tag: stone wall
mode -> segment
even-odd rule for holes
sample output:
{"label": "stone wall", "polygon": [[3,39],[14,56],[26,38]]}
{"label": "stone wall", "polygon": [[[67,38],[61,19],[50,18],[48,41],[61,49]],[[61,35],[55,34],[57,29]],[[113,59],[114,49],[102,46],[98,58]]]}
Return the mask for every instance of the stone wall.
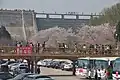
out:
{"label": "stone wall", "polygon": [[[12,37],[13,37],[19,40],[23,40],[24,39],[24,35],[23,32],[24,34],[23,29],[24,31],[23,27],[22,14],[22,10],[2,10],[1,8],[0,13],[0,25],[1,25],[5,26],[7,30],[8,30]],[[23,10],[23,17],[24,21],[25,31],[27,38],[28,39],[35,34],[35,28],[33,27],[35,27],[33,23],[33,20],[35,20],[34,16],[33,18],[34,11],[28,10],[30,11]]]}

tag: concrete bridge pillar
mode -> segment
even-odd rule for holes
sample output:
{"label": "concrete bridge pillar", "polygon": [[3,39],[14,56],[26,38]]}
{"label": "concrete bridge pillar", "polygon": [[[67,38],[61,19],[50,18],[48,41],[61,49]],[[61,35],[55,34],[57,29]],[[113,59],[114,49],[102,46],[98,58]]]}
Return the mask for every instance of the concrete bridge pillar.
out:
{"label": "concrete bridge pillar", "polygon": [[46,14],[46,18],[50,19],[49,18],[49,14]]}
{"label": "concrete bridge pillar", "polygon": [[73,73],[72,73],[75,77],[76,67],[76,59],[72,60],[73,62],[73,71],[72,69]]}
{"label": "concrete bridge pillar", "polygon": [[93,13],[91,13],[90,19],[93,19]]}
{"label": "concrete bridge pillar", "polygon": [[32,59],[31,64],[31,69],[30,67],[31,73],[34,73],[34,61]]}
{"label": "concrete bridge pillar", "polygon": [[79,19],[79,15],[76,15],[76,19]]}
{"label": "concrete bridge pillar", "polygon": [[30,71],[30,59],[27,59],[28,64],[28,68]]}
{"label": "concrete bridge pillar", "polygon": [[35,56],[33,56],[30,64],[31,64],[31,73],[37,73],[37,60]]}
{"label": "concrete bridge pillar", "polygon": [[62,13],[61,18],[64,19],[64,15]]}

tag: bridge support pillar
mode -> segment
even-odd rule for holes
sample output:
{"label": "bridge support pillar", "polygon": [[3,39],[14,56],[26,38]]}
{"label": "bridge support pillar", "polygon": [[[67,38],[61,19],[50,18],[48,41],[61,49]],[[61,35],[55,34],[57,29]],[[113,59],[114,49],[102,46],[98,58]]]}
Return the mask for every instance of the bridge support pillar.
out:
{"label": "bridge support pillar", "polygon": [[32,57],[31,66],[31,73],[37,73],[37,60],[35,56]]}
{"label": "bridge support pillar", "polygon": [[28,64],[28,68],[30,71],[31,68],[30,67],[31,63],[30,65],[30,59],[27,59]]}
{"label": "bridge support pillar", "polygon": [[73,70],[73,75],[75,76],[76,69],[75,64],[76,66],[76,60],[72,60],[73,62],[73,67],[72,72]]}
{"label": "bridge support pillar", "polygon": [[46,14],[46,18],[50,19],[49,18],[49,14]]}
{"label": "bridge support pillar", "polygon": [[34,70],[36,74],[37,72],[37,61],[35,57],[34,64]]}
{"label": "bridge support pillar", "polygon": [[34,61],[32,59],[31,64],[31,73],[35,72],[34,71]]}
{"label": "bridge support pillar", "polygon": [[61,18],[64,19],[64,14],[63,15],[62,13]]}
{"label": "bridge support pillar", "polygon": [[79,15],[76,15],[76,19],[79,19]]}

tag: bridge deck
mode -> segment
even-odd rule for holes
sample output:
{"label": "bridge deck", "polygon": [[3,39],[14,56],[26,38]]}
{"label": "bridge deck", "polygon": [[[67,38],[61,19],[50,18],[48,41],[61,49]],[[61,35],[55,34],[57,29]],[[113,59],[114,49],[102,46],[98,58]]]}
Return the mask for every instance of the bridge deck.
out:
{"label": "bridge deck", "polygon": [[[87,50],[89,49],[83,50],[79,50],[76,52],[74,52],[74,49],[65,49],[65,53],[62,49],[54,48],[47,48],[43,50],[40,50],[40,52],[36,53],[34,51],[30,54],[31,53],[27,54],[19,53],[19,54],[15,52],[16,47],[0,47],[0,59],[17,59],[21,58],[26,59],[34,58],[39,59],[46,59],[44,58],[53,59],[76,59],[80,57],[120,57],[120,53],[119,53],[120,51],[112,50],[109,52],[109,51],[106,53],[102,53],[102,51],[98,51],[96,54],[94,50]],[[4,50],[4,52],[1,52],[1,50]]]}
{"label": "bridge deck", "polygon": [[76,15],[81,16],[102,16],[98,14],[65,14],[53,13],[37,13],[35,14],[47,15],[67,15],[78,16]]}
{"label": "bridge deck", "polygon": [[105,55],[93,54],[89,54],[87,55],[88,54],[84,55],[80,54],[82,55],[78,54],[52,54],[54,55],[50,54],[8,54],[10,53],[5,54],[1,53],[0,55],[0,59],[22,59],[20,58],[25,59],[27,59],[34,58],[34,57],[38,59],[76,59],[80,57],[120,57],[120,55]]}

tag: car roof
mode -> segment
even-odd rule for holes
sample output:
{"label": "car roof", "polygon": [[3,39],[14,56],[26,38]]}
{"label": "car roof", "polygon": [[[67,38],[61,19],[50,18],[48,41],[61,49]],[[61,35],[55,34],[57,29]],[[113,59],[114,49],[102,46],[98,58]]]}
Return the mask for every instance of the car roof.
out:
{"label": "car roof", "polygon": [[35,74],[33,75],[29,75],[29,77],[36,77],[41,76],[39,74]]}
{"label": "car roof", "polygon": [[46,76],[38,74],[33,74],[35,75],[28,75],[28,77],[40,77],[38,76],[42,77],[46,77],[49,78],[47,77],[51,78],[48,76]]}
{"label": "car roof", "polygon": [[1,73],[10,73],[8,72],[0,72]]}
{"label": "car roof", "polygon": [[20,73],[23,74],[35,74],[33,73]]}

